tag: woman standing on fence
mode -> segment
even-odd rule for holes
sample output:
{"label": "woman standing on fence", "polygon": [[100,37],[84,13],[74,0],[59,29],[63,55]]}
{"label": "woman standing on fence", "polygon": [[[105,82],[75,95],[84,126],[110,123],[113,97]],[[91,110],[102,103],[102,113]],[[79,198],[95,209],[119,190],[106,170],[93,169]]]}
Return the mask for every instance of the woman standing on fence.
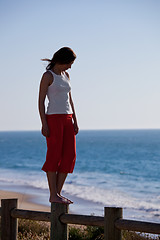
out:
{"label": "woman standing on fence", "polygon": [[[72,49],[67,47],[63,47],[54,54],[52,59],[44,59],[42,60],[50,62],[46,68],[47,71],[43,74],[40,85],[39,94],[39,111],[42,124],[42,133],[46,138],[47,145],[47,149],[46,160],[42,168],[42,170],[46,172],[47,176],[50,193],[50,202],[55,202],[67,204],[72,203],[72,201],[62,196],[61,193],[62,188],[68,173],[72,173],[74,168],[76,156],[76,148],[75,135],[79,132],[76,116],[72,99],[71,94],[70,78],[68,72],[65,71],[70,68],[74,62],[76,56]],[[46,113],[45,112],[45,105],[44,103],[47,95],[49,101]]]}

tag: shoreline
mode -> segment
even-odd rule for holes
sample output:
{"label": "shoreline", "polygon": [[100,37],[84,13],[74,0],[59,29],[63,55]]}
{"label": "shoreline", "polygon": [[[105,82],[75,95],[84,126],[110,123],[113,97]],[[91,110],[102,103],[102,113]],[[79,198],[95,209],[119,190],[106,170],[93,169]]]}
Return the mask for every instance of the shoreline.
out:
{"label": "shoreline", "polygon": [[[41,190],[40,192],[35,192],[31,191],[31,193],[24,193],[18,189],[12,191],[9,189],[3,187],[1,188],[0,189],[0,200],[3,199],[10,199],[17,198],[18,200],[18,204],[17,208],[20,209],[36,211],[49,212],[51,212],[51,205],[48,200],[48,195],[46,198],[46,194],[42,194]],[[74,214],[89,215],[100,216],[104,216],[104,208],[105,207],[100,204],[96,203],[83,199],[79,198],[75,196],[67,194],[65,194],[66,197],[72,199],[74,203],[69,205],[69,213]],[[126,219],[142,221],[147,221],[157,223],[159,223],[159,215],[153,217],[147,216],[146,212],[142,213],[140,209],[129,209],[123,208],[123,218]],[[0,202],[0,208],[1,206],[1,200]]]}
{"label": "shoreline", "polygon": [[[18,209],[31,210],[39,211],[50,212],[50,207],[42,204],[36,203],[35,202],[36,196],[29,194],[22,193],[18,192],[9,191],[5,190],[0,190],[0,200],[3,199],[8,199],[17,198],[18,200]],[[0,201],[0,205],[1,207],[1,203]]]}
{"label": "shoreline", "polygon": [[[35,204],[37,196],[32,194],[25,194],[17,192],[15,192],[4,190],[0,190],[0,208],[1,206],[1,199],[10,199],[17,198],[18,200],[18,209],[28,210],[37,211],[47,212],[51,212],[51,207],[42,204],[36,203]],[[71,226],[79,229],[84,230],[85,226],[83,225],[72,224],[68,224],[68,226]],[[70,213],[74,213],[73,212],[69,210]]]}
{"label": "shoreline", "polygon": [[[2,187],[4,188],[0,188],[0,200],[3,199],[8,199],[17,198],[18,200],[18,209],[30,210],[37,211],[45,211],[50,212],[51,210],[51,205],[48,200],[48,194],[46,194],[46,192],[42,194],[42,191],[40,190],[36,192],[32,191],[35,189],[32,189],[31,193],[23,193],[22,189],[21,187],[16,189],[15,187],[13,191],[6,187],[7,188]],[[103,214],[103,206],[101,214],[95,214],[94,210],[95,210],[96,205],[100,205],[91,202],[87,200],[82,199],[71,195],[64,192],[66,191],[62,191],[62,195],[64,195],[68,198],[72,200],[73,200],[74,203],[69,205],[69,213],[72,213],[88,215],[98,215],[102,216]],[[93,211],[90,212],[86,211],[86,206],[87,206],[91,208],[92,206]],[[1,205],[1,200],[0,202],[0,207]]]}

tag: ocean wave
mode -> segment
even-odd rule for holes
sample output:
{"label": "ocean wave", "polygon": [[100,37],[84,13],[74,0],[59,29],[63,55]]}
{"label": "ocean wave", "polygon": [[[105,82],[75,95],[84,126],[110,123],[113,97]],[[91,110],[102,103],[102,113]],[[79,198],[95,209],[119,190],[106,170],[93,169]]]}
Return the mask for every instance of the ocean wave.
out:
{"label": "ocean wave", "polygon": [[[100,206],[101,208],[105,206],[112,207],[121,207],[121,208],[133,211],[133,210],[141,212],[141,216],[146,214],[148,216],[155,217],[159,219],[160,217],[160,207],[159,202],[160,196],[150,196],[150,198],[147,196],[142,198],[133,196],[131,191],[127,193],[113,185],[108,188],[106,186],[108,185],[93,185],[92,186],[93,182],[87,182],[87,176],[85,179],[85,174],[77,174],[72,177],[68,179],[68,180],[64,185],[63,190],[64,194],[68,194],[68,195],[77,197],[77,198],[91,202]],[[35,192],[39,189],[43,191],[48,190],[48,185],[47,180],[45,174],[34,172],[30,172],[29,176],[23,172],[12,171],[6,170],[2,170],[0,176],[0,184],[3,185],[10,185],[8,186],[14,185],[21,186],[24,192],[29,191],[30,188],[35,189]],[[92,180],[92,173],[90,176]]]}
{"label": "ocean wave", "polygon": [[97,187],[91,186],[92,187],[84,186],[79,186],[72,184],[65,184],[64,187],[64,192],[86,200],[101,204],[105,206],[119,207],[130,209],[141,210],[158,214],[160,214],[160,206],[158,202],[156,203],[148,202],[144,200],[137,199],[121,191],[113,189],[114,190],[105,189],[101,189]]}
{"label": "ocean wave", "polygon": [[48,185],[46,180],[44,176],[35,172],[30,172],[29,175],[23,172],[12,171],[6,170],[8,171],[2,171],[0,179],[0,183],[2,183],[4,185],[12,185],[24,187],[24,190],[27,187],[37,188],[44,189],[48,189]]}

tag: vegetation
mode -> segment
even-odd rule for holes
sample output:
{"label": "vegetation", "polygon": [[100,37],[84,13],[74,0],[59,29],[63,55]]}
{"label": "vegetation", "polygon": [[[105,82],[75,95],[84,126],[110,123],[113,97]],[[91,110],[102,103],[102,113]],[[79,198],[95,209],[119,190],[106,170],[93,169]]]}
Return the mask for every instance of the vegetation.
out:
{"label": "vegetation", "polygon": [[[29,239],[36,240],[49,240],[50,238],[50,223],[28,220],[19,219],[18,222],[18,240],[31,240]],[[79,227],[70,225],[69,228],[69,240],[104,240],[104,231],[103,227],[94,227],[90,226],[84,227]],[[153,237],[149,235],[126,231],[122,231],[122,240],[159,240],[160,238],[156,236],[154,237]]]}
{"label": "vegetation", "polygon": [[[87,226],[83,231],[72,226],[69,232],[69,240],[104,240],[104,229],[101,227],[95,227]],[[159,240],[159,238],[157,237],[152,237],[146,234],[137,233],[129,231],[122,231],[122,240]]]}
{"label": "vegetation", "polygon": [[29,220],[19,219],[18,222],[18,240],[27,240],[31,239],[42,240],[49,240],[50,238],[50,224],[45,222]]}

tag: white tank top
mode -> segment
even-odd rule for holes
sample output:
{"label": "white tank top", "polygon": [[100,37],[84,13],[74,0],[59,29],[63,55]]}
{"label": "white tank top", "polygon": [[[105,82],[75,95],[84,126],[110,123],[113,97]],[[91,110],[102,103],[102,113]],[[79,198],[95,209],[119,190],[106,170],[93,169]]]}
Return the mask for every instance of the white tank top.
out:
{"label": "white tank top", "polygon": [[70,83],[68,78],[65,72],[61,73],[61,75],[58,75],[53,72],[54,71],[48,70],[52,73],[53,77],[53,82],[48,88],[47,94],[48,100],[49,100],[46,114],[71,114],[73,113],[72,110],[69,99],[69,93],[71,89]]}

